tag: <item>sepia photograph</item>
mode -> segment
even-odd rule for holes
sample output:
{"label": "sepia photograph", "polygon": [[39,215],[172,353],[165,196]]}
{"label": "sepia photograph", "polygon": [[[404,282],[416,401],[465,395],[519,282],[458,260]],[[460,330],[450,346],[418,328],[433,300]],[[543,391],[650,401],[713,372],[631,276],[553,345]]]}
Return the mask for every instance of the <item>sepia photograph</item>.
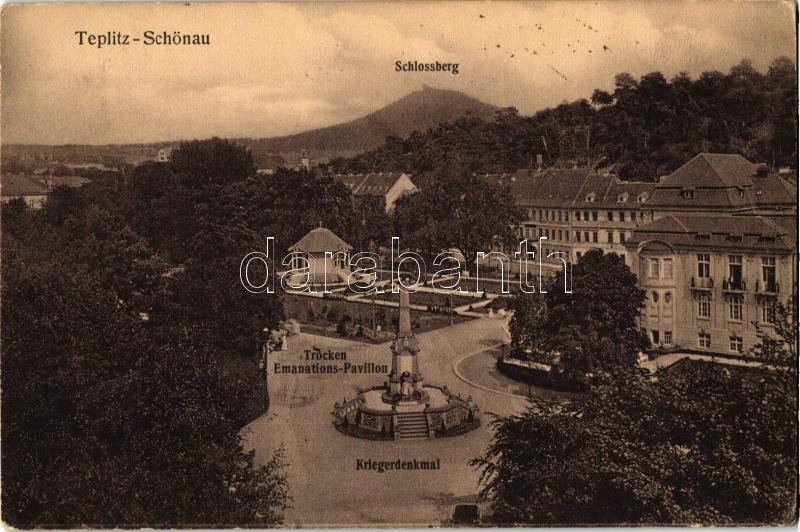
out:
{"label": "sepia photograph", "polygon": [[0,22],[0,517],[7,529],[675,527],[798,526],[798,4],[788,0],[311,1],[298,2],[4,3]]}

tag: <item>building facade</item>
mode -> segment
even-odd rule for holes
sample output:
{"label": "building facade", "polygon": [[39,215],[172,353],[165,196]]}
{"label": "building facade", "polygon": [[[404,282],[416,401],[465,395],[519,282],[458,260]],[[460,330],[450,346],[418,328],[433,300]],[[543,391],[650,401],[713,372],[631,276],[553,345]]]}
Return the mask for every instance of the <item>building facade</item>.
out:
{"label": "building facade", "polygon": [[[777,172],[735,154],[700,154],[657,182],[623,182],[611,173],[585,168],[521,170],[513,174],[485,175],[485,181],[509,187],[516,205],[523,211],[524,220],[517,229],[518,238],[536,242],[545,237],[541,244],[544,268],[561,269],[563,262],[545,258],[557,251],[567,254],[574,263],[590,250],[619,254],[638,277],[647,297],[639,322],[656,349],[682,350],[735,355],[746,354],[758,341],[753,321],[768,327],[776,300],[784,302],[797,293],[797,186],[790,172]],[[518,261],[511,260],[508,267],[512,273],[518,272]],[[496,246],[496,250],[512,255],[515,250]]]}
{"label": "building facade", "polygon": [[[574,262],[587,252],[594,249],[626,256],[625,240],[630,237],[634,229],[653,220],[653,213],[646,205],[655,184],[643,182],[623,182],[614,174],[587,168],[551,168],[532,170],[520,170],[513,174],[492,174],[484,176],[485,181],[509,187],[516,206],[523,212],[523,221],[516,230],[518,237],[526,239],[535,244],[536,252],[541,252],[544,267],[550,270],[559,269],[564,265],[560,257],[567,257]],[[518,262],[512,260],[510,266],[511,272],[518,272]],[[496,247],[511,257],[515,250]]]}
{"label": "building facade", "polygon": [[412,181],[409,174],[397,172],[380,172],[378,173],[356,174],[338,174],[333,176],[334,182],[343,184],[350,189],[356,203],[376,198],[382,202],[386,213],[392,212],[398,199],[406,194],[413,193],[418,190]]}
{"label": "building facade", "polygon": [[785,301],[794,294],[797,271],[796,233],[792,223],[776,222],[762,216],[696,215],[681,215],[669,214],[635,231],[633,237],[626,242],[633,270],[638,276],[641,288],[646,291],[646,303],[641,313],[640,324],[655,348],[741,355],[747,353],[758,341],[753,321],[770,326],[776,301]]}
{"label": "building facade", "polygon": [[626,245],[632,258],[631,265],[647,295],[647,301],[641,315],[641,325],[656,348],[693,350],[734,355],[745,354],[758,342],[754,321],[769,327],[776,301],[784,301],[796,294],[797,254],[796,234],[797,214],[796,184],[791,183],[786,175],[773,171],[763,164],[752,163],[740,155],[701,153],[659,181],[645,205],[652,210],[654,221],[636,229]]}

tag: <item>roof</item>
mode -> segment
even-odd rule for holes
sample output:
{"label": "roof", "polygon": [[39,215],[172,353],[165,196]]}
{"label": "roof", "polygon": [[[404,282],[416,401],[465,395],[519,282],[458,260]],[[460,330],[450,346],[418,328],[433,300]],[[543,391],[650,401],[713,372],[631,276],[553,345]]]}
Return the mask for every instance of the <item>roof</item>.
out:
{"label": "roof", "polygon": [[602,208],[606,207],[627,208],[635,207],[651,196],[655,183],[643,182],[621,182],[617,176],[607,173],[600,173],[588,168],[550,168],[545,170],[520,170],[513,174],[488,174],[481,176],[485,181],[509,186],[516,204],[525,207],[537,207],[576,208],[587,207]]}
{"label": "roof", "polygon": [[746,186],[751,184],[750,178],[755,175],[757,170],[760,165],[749,161],[740,155],[736,154],[725,154],[699,153],[664,179],[663,184],[672,187],[694,186],[699,187],[725,187]]}
{"label": "roof", "polygon": [[655,182],[623,182],[616,176],[612,174],[606,174],[590,173],[572,203],[572,207],[628,208],[637,207],[651,197]]}
{"label": "roof", "polygon": [[551,168],[542,171],[534,170],[518,170],[510,179],[511,192],[517,205],[524,206],[535,206],[568,208],[580,190],[590,171],[588,168],[569,169]]}
{"label": "roof", "polygon": [[29,196],[40,195],[48,195],[48,188],[31,177],[19,175],[4,175],[0,180],[0,195],[7,197]]}
{"label": "roof", "polygon": [[626,247],[636,247],[643,243],[654,240],[662,241],[679,248],[700,248],[753,249],[780,252],[794,252],[796,235],[794,226],[782,220],[777,221],[761,216],[742,216],[720,215],[714,216],[685,214],[687,215],[669,215],[634,229],[631,237],[625,241]]}
{"label": "roof", "polygon": [[[758,176],[758,169],[764,165],[753,163],[738,154],[719,154],[701,153],[667,176],[662,177],[661,181],[654,187],[652,199],[648,201],[648,207],[689,207],[701,209],[728,208],[744,209],[758,207],[796,205],[797,197],[795,187],[783,176],[770,171]],[[687,196],[683,191],[692,191]]]}
{"label": "roof", "polygon": [[289,251],[294,252],[319,253],[328,252],[348,251],[353,248],[334,233],[328,229],[323,227],[318,227],[309,232],[295,244],[289,248]]}
{"label": "roof", "polygon": [[333,176],[334,182],[341,183],[348,187],[355,196],[384,196],[396,183],[405,174],[400,172],[380,172],[378,173],[356,174],[341,174]]}

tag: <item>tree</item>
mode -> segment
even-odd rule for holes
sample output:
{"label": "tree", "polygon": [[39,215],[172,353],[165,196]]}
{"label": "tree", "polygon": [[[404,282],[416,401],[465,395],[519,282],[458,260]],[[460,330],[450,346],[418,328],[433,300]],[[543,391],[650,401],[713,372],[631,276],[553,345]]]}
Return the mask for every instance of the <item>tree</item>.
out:
{"label": "tree", "polygon": [[256,169],[251,152],[245,147],[231,141],[215,137],[207,140],[196,140],[182,143],[172,154],[170,164],[173,172],[178,178],[180,182],[192,188],[212,184],[226,184],[243,180],[255,173]]}
{"label": "tree", "polygon": [[797,299],[793,297],[784,302],[776,301],[772,310],[773,317],[770,324],[763,324],[757,321],[753,322],[759,342],[752,348],[751,354],[758,359],[768,363],[791,368],[796,367],[798,356],[798,310]]}
{"label": "tree", "polygon": [[72,262],[56,249],[46,261],[34,250],[9,245],[5,238],[2,271],[3,454],[4,460],[2,502],[4,520],[18,527],[49,526],[165,526],[246,523],[263,526],[280,523],[287,499],[287,486],[279,454],[264,467],[256,467],[251,453],[244,453],[238,432],[247,419],[247,393],[241,384],[219,369],[208,331],[201,326],[184,326],[176,319],[141,321],[138,314],[118,305],[117,295],[83,265]]}
{"label": "tree", "polygon": [[591,98],[592,103],[596,105],[609,105],[613,103],[613,96],[606,91],[596,88]]}
{"label": "tree", "polygon": [[509,328],[511,337],[512,355],[519,358],[532,358],[538,362],[548,363],[552,361],[548,354],[543,327],[547,321],[547,308],[542,295],[533,293],[533,294],[520,293],[512,299],[512,308],[514,313],[509,323]]}
{"label": "tree", "polygon": [[395,234],[400,237],[401,244],[412,249],[423,250],[433,256],[446,249],[457,248],[464,255],[467,270],[472,271],[478,251],[489,252],[497,240],[509,244],[515,239],[511,228],[520,222],[521,214],[515,206],[508,189],[486,181],[470,171],[461,172],[456,168],[435,174],[420,192],[400,198],[395,206]]}
{"label": "tree", "polygon": [[580,378],[599,371],[615,371],[634,366],[639,352],[648,345],[637,325],[637,320],[644,301],[644,293],[638,286],[638,280],[618,255],[593,250],[585,254],[571,269],[571,293],[565,292],[563,281],[559,275],[551,282],[544,297],[544,311],[532,300],[536,295],[519,295],[515,307],[517,311],[512,322],[512,341],[517,340],[511,348],[518,351],[528,349],[533,343],[539,353],[552,353],[547,363],[556,365],[569,376]]}
{"label": "tree", "polygon": [[570,405],[537,400],[524,414],[494,420],[495,436],[486,454],[471,463],[481,469],[482,496],[490,498],[493,522],[504,525],[705,525],[788,524],[796,520],[797,450],[796,402],[786,401],[784,391],[775,386],[770,373],[753,374],[714,363],[692,361],[668,370],[660,370],[655,379],[643,372],[624,372],[613,376]]}

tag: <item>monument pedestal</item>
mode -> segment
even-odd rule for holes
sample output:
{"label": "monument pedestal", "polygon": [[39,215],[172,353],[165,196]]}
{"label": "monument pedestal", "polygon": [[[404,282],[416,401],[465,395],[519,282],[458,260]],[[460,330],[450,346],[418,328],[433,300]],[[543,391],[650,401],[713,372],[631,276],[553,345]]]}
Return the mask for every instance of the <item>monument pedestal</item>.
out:
{"label": "monument pedestal", "polygon": [[479,426],[477,407],[471,399],[465,400],[449,392],[446,387],[424,386],[418,360],[419,340],[415,337],[411,327],[409,296],[408,292],[400,292],[400,312],[398,333],[391,345],[392,359],[392,370],[383,386],[377,386],[363,391],[354,399],[334,406],[334,423],[340,431],[353,436],[374,439],[396,439],[433,438],[440,434],[445,436],[469,431]]}

